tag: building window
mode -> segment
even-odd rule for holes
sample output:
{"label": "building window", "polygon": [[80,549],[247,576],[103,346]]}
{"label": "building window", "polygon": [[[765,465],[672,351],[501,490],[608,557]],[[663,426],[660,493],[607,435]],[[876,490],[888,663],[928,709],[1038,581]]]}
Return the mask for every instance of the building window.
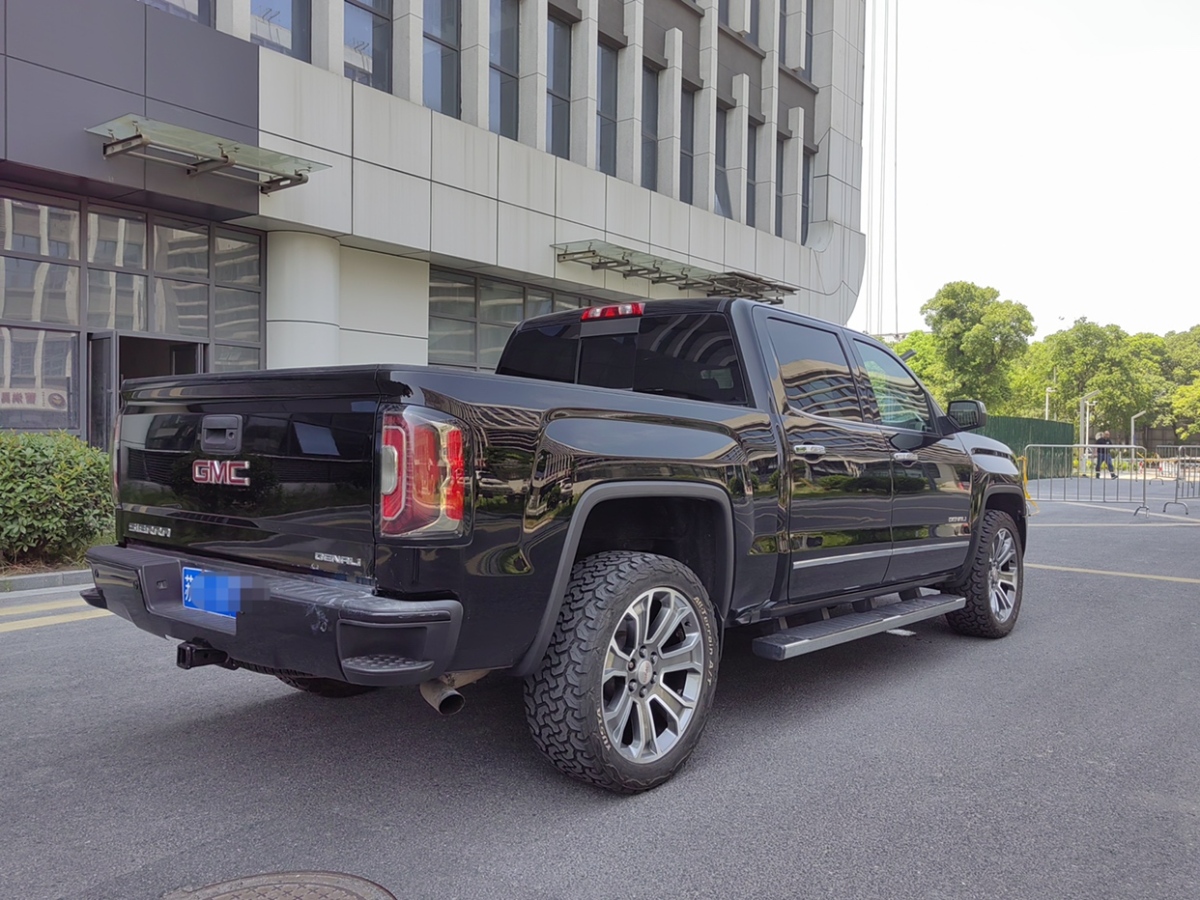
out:
{"label": "building window", "polygon": [[460,0],[424,0],[424,54],[423,77],[424,105],[443,114],[456,118],[461,118],[460,67],[461,30]]}
{"label": "building window", "polygon": [[353,80],[387,92],[391,91],[392,0],[344,0],[344,75]]}
{"label": "building window", "polygon": [[490,63],[489,126],[492,131],[515,141],[518,136],[519,110],[519,0],[491,0],[490,13]]}
{"label": "building window", "polygon": [[757,176],[757,146],[759,126],[751,122],[747,129],[746,202],[745,206],[746,214],[745,223],[752,227],[756,225],[756,198]]}
{"label": "building window", "polygon": [[598,59],[597,136],[597,157],[599,170],[611,176],[616,176],[617,134],[617,62],[618,54],[614,48],[601,44],[599,48]]}
{"label": "building window", "polygon": [[812,154],[805,152],[803,159],[802,184],[802,200],[800,233],[800,243],[803,244],[807,242],[810,218],[810,208],[812,189]]}
{"label": "building window", "polygon": [[730,27],[730,0],[719,0],[718,5],[718,23]]}
{"label": "building window", "polygon": [[718,109],[716,119],[715,173],[714,192],[714,210],[717,214],[728,218],[732,218],[732,208],[727,168],[728,122],[728,109]]}
{"label": "building window", "polygon": [[553,154],[562,158],[570,158],[571,38],[571,26],[557,19],[549,18],[548,24],[547,132],[547,149]]}
{"label": "building window", "polygon": [[432,364],[487,371],[494,370],[509,336],[517,325],[526,318],[590,306],[589,299],[511,282],[453,272],[430,270],[428,362]]}
{"label": "building window", "polygon": [[657,71],[648,67],[643,68],[642,123],[642,168],[641,183],[644,188],[657,191],[658,147],[658,123],[659,113],[658,106],[659,76]]}
{"label": "building window", "polygon": [[212,0],[141,0],[147,5],[170,13],[178,17],[197,22],[211,27],[214,23]]}
{"label": "building window", "polygon": [[779,24],[777,34],[777,49],[779,57],[779,67],[786,67],[787,54],[786,56],[787,16],[788,0],[779,0]]}
{"label": "building window", "polygon": [[307,62],[311,60],[311,0],[252,0],[251,39],[253,43]]}
{"label": "building window", "polygon": [[748,0],[749,4],[750,18],[750,30],[748,36],[749,40],[756,45],[760,45],[760,5],[759,0]]}
{"label": "building window", "polygon": [[775,235],[783,237],[783,223],[784,177],[785,168],[784,160],[786,141],[781,136],[777,140],[776,154],[775,201]]}
{"label": "building window", "polygon": [[679,193],[681,201],[691,204],[693,200],[694,170],[694,146],[695,92],[685,88],[681,97],[681,113],[680,176]]}

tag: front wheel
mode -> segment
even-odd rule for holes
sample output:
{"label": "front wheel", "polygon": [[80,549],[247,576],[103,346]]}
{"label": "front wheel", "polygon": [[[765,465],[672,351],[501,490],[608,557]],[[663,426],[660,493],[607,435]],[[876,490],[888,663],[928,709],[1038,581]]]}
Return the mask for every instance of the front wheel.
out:
{"label": "front wheel", "polygon": [[535,743],[558,769],[569,776],[620,793],[637,793],[664,783],[685,763],[701,735],[715,689],[718,660],[718,634],[707,592],[691,570],[674,559],[641,552],[608,551],[576,563],[560,617],[539,671],[525,679],[525,712]]}
{"label": "front wheel", "polygon": [[950,586],[950,590],[962,594],[967,602],[963,608],[945,616],[953,630],[966,635],[994,638],[1006,636],[1014,628],[1020,611],[1023,582],[1023,550],[1015,522],[1008,514],[998,510],[987,510],[983,518],[975,554],[970,567],[962,580]]}

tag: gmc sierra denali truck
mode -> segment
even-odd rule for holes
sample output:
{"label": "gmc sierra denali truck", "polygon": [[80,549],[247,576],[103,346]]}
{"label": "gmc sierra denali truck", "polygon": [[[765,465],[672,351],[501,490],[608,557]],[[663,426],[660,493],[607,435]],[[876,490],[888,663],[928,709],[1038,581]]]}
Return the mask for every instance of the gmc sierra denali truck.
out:
{"label": "gmc sierra denali truck", "polygon": [[753,626],[753,652],[776,661],[939,615],[963,634],[997,639],[1012,631],[1021,607],[1026,508],[1017,466],[1008,447],[968,432],[987,418],[982,403],[956,400],[945,414],[898,357],[870,337],[751,300],[714,299],[620,304],[529,319],[512,333],[494,375],[436,367],[380,365],[179,377],[126,383],[113,454],[118,545],[94,547],[87,556],[96,582],[86,599],[153,634],[178,640],[177,665],[240,668],[275,676],[298,690],[338,698],[385,686],[414,685],[444,713],[462,706],[460,687],[492,672],[523,677],[527,720],[537,746],[562,773],[619,792],[645,791],[670,778],[692,753],[711,707],[725,629]]}

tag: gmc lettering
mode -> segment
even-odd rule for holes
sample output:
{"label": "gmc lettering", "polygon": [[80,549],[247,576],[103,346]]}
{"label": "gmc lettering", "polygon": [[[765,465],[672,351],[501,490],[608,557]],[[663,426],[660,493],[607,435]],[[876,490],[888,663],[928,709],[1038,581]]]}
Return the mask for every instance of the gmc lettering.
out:
{"label": "gmc lettering", "polygon": [[193,481],[200,484],[221,484],[233,486],[247,487],[251,484],[248,473],[249,465],[248,461],[197,460],[193,462],[192,471]]}

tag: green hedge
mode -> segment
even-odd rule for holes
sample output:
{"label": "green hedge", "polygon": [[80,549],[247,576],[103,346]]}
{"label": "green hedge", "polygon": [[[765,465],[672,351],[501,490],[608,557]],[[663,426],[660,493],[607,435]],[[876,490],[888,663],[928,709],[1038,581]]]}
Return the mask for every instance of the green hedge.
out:
{"label": "green hedge", "polygon": [[0,564],[52,564],[77,560],[88,547],[112,529],[113,513],[110,462],[107,454],[66,433],[20,433],[0,430]]}

